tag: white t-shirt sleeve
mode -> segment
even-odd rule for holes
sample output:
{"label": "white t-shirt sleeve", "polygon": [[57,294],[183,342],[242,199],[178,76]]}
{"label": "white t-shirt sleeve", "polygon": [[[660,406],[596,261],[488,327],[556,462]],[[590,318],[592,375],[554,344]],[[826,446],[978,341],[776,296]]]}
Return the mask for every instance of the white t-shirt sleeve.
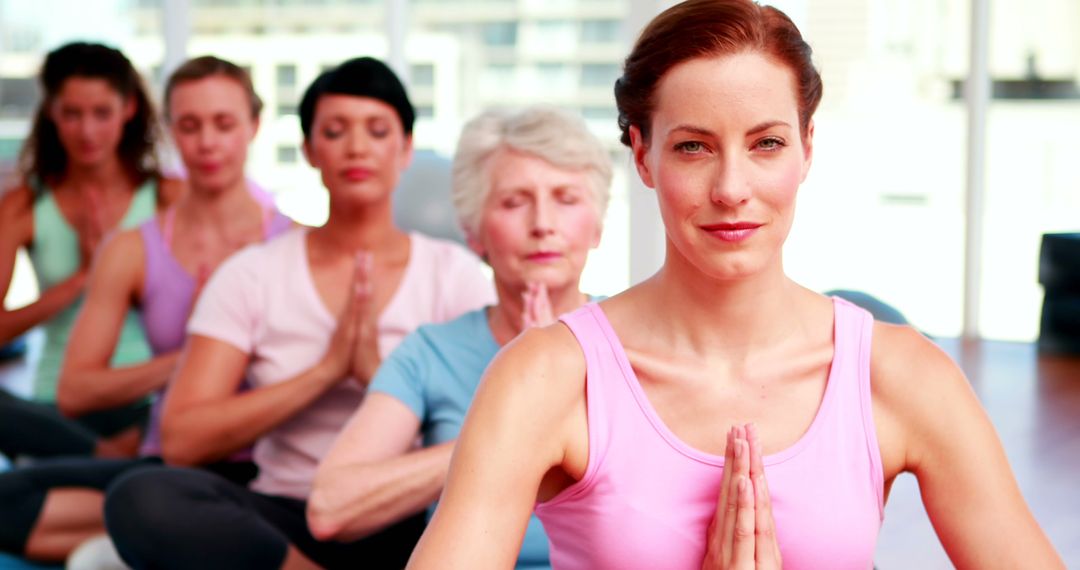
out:
{"label": "white t-shirt sleeve", "polygon": [[188,334],[204,336],[227,343],[247,353],[253,353],[260,315],[261,290],[259,278],[259,270],[262,250],[257,246],[241,251],[224,262],[213,274],[202,290],[188,324]]}

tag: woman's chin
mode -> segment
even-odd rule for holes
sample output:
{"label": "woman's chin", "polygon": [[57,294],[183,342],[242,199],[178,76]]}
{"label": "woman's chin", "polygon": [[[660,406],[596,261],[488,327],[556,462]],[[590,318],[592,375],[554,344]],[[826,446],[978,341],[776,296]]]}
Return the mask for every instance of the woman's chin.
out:
{"label": "woman's chin", "polygon": [[369,184],[351,184],[339,186],[329,189],[330,199],[340,207],[362,209],[387,201],[391,193],[389,190]]}

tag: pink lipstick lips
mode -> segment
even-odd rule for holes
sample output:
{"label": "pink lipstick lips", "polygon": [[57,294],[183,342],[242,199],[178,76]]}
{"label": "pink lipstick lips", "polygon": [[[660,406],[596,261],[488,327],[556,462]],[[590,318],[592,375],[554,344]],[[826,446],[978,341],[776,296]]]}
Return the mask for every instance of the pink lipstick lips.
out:
{"label": "pink lipstick lips", "polygon": [[763,224],[751,222],[736,222],[732,223],[720,223],[701,226],[709,234],[725,242],[732,243],[742,242],[752,236]]}
{"label": "pink lipstick lips", "polygon": [[356,168],[351,168],[345,169],[342,173],[344,178],[352,182],[361,182],[369,179],[372,175],[372,171],[368,169],[358,167]]}
{"label": "pink lipstick lips", "polygon": [[526,259],[533,262],[542,263],[553,261],[561,257],[560,253],[548,251],[539,251],[527,255]]}

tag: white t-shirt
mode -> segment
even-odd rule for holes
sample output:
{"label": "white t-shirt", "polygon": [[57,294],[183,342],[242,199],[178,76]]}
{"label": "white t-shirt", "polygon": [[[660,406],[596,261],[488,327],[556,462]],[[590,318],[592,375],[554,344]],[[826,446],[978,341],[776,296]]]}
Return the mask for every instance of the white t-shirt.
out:
{"label": "white t-shirt", "polygon": [[[312,367],[324,356],[338,321],[325,307],[311,278],[306,247],[307,228],[297,228],[271,241],[246,248],[225,262],[213,275],[201,295],[188,327],[188,332],[226,342],[249,354],[248,380],[253,389],[287,380]],[[495,301],[494,288],[481,270],[481,261],[458,244],[412,233],[410,257],[398,288],[378,319],[379,353],[384,359],[406,336],[421,324],[446,321]],[[256,441],[253,458],[261,470],[250,488],[262,493],[307,499],[317,466],[365,395],[355,380],[343,380],[306,408]]]}

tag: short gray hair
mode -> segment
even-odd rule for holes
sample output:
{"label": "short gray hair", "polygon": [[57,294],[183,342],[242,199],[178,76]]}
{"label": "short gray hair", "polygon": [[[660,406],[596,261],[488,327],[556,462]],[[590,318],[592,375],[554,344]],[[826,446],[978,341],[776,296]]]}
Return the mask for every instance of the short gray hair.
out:
{"label": "short gray hair", "polygon": [[474,234],[478,231],[482,210],[492,187],[489,164],[490,158],[502,149],[510,149],[538,157],[559,168],[570,170],[585,170],[589,181],[591,197],[598,216],[598,221],[602,223],[609,202],[612,167],[610,155],[598,138],[589,131],[581,118],[553,107],[535,106],[516,112],[488,111],[469,121],[462,130],[452,166],[452,199],[459,221],[466,232]]}

